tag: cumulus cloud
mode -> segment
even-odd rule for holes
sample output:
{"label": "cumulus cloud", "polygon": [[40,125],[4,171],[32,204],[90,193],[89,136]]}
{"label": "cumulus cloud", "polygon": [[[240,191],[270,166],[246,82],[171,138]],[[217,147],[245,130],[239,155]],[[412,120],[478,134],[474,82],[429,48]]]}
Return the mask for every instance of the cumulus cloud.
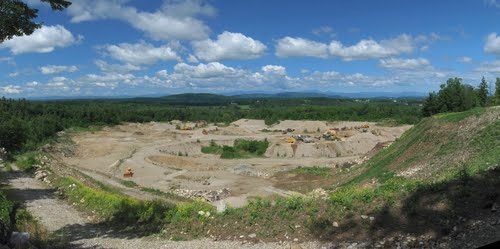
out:
{"label": "cumulus cloud", "polygon": [[488,62],[484,62],[479,65],[475,70],[475,71],[483,73],[489,73],[496,74],[500,73],[500,60],[496,60],[494,61]]}
{"label": "cumulus cloud", "polygon": [[470,57],[465,56],[458,58],[457,61],[464,64],[469,64],[473,62],[473,59]]}
{"label": "cumulus cloud", "polygon": [[285,37],[277,41],[276,50],[276,56],[284,58],[289,57],[311,57],[326,58],[328,55],[328,46],[325,44],[298,37]]}
{"label": "cumulus cloud", "polygon": [[244,74],[244,70],[241,70],[226,66],[218,62],[211,62],[207,64],[200,63],[196,66],[189,65],[185,63],[180,63],[174,66],[174,73],[185,76],[191,78],[201,78],[199,79],[208,78],[233,78],[238,77]]}
{"label": "cumulus cloud", "polygon": [[76,23],[86,21],[102,19],[117,19],[128,23],[133,27],[144,32],[154,39],[163,40],[198,40],[207,38],[210,30],[197,16],[211,16],[215,15],[215,9],[210,5],[202,1],[193,0],[183,1],[165,1],[161,8],[154,12],[149,12],[139,11],[134,7],[126,5],[129,0],[80,0],[75,2],[68,8],[68,12],[72,17],[71,21]]}
{"label": "cumulus cloud", "polygon": [[350,60],[371,59],[388,57],[413,52],[415,43],[411,36],[404,34],[391,39],[382,40],[378,42],[372,39],[363,39],[356,44],[351,46],[344,46],[340,41],[332,41],[329,46],[329,52],[331,56],[343,58],[345,60]]}
{"label": "cumulus cloud", "polygon": [[63,72],[75,72],[79,70],[80,69],[76,66],[70,66],[52,65],[46,65],[48,66],[43,66],[39,68],[42,74],[55,74]]}
{"label": "cumulus cloud", "polygon": [[490,33],[487,37],[486,42],[484,48],[484,52],[489,54],[493,54],[499,56],[500,56],[500,36],[497,35],[497,33]]}
{"label": "cumulus cloud", "polygon": [[288,73],[286,73],[286,68],[282,66],[276,65],[266,65],[261,68],[262,71],[267,74],[272,74],[284,76]]}
{"label": "cumulus cloud", "polygon": [[240,33],[233,33],[225,31],[221,34],[219,34],[216,40],[207,39],[202,41],[196,41],[192,43],[195,53],[197,57],[207,61],[214,61],[230,59],[242,60],[259,58],[264,54],[267,47],[259,41],[246,36]]}
{"label": "cumulus cloud", "polygon": [[98,66],[101,71],[108,72],[121,72],[119,73],[128,72],[141,70],[143,69],[139,66],[133,65],[128,63],[124,64],[110,64],[102,60],[97,60],[94,62],[96,66]]}
{"label": "cumulus cloud", "polygon": [[346,46],[339,41],[333,40],[328,44],[314,41],[298,37],[286,37],[278,40],[276,47],[276,55],[279,57],[285,57],[302,56],[323,58],[334,57],[339,57],[346,61],[355,60],[384,58],[398,55],[412,53],[418,43],[425,42],[430,42],[436,39],[436,35],[432,36],[420,36],[417,38],[404,34],[393,38],[377,41],[370,39],[364,39],[355,44],[350,46]]}
{"label": "cumulus cloud", "polygon": [[394,70],[415,70],[420,69],[429,68],[431,65],[430,61],[424,58],[409,59],[397,58],[389,58],[387,59],[381,59],[379,65],[384,68]]}
{"label": "cumulus cloud", "polygon": [[22,90],[20,86],[12,85],[8,85],[6,86],[0,87],[0,93],[5,94],[18,94],[22,93]]}
{"label": "cumulus cloud", "polygon": [[180,61],[181,59],[173,49],[167,45],[156,47],[148,43],[142,42],[134,44],[123,43],[116,45],[108,45],[103,48],[109,56],[119,61],[133,65],[153,64],[159,61],[164,61],[175,60]]}
{"label": "cumulus cloud", "polygon": [[429,45],[437,41],[447,40],[448,38],[435,33],[431,33],[427,35],[419,35],[415,37],[405,34],[400,35],[389,39],[377,40],[371,39],[363,39],[352,45],[346,45],[337,40],[333,40],[329,43],[319,42],[299,37],[285,37],[277,41],[275,54],[279,57],[292,57],[299,56],[306,57],[329,58],[340,58],[346,61],[356,60],[377,59],[391,57],[403,54],[408,54],[412,53],[416,50],[417,46],[421,45],[420,50],[425,51],[429,50]]}
{"label": "cumulus cloud", "polygon": [[41,53],[48,53],[53,51],[57,48],[61,48],[69,46],[76,43],[82,37],[77,38],[69,31],[61,25],[54,26],[43,26],[39,29],[35,30],[31,35],[27,36],[17,36],[0,44],[0,48],[9,48],[13,54],[19,54],[32,52]]}

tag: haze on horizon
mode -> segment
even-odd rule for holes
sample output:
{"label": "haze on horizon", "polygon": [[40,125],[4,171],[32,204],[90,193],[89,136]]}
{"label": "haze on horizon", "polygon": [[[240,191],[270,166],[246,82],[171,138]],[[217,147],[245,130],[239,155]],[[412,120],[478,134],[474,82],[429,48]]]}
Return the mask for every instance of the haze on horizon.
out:
{"label": "haze on horizon", "polygon": [[239,92],[425,92],[436,90],[450,77],[462,77],[465,83],[477,86],[483,75],[490,84],[500,75],[500,31],[496,30],[500,15],[500,0],[430,1],[370,1],[366,0],[342,1],[287,1],[171,0],[159,1],[117,0],[77,0],[64,12],[54,12],[46,5],[37,0],[25,0],[32,6],[40,9],[38,20],[45,25],[30,36],[18,37],[0,43],[0,95],[13,98],[55,96],[134,96],[191,92],[228,93]]}

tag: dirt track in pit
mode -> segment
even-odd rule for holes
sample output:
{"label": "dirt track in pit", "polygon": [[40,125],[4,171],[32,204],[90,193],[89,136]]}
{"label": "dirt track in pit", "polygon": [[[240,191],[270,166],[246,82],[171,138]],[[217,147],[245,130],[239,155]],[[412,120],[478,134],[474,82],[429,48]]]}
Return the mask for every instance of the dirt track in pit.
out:
{"label": "dirt track in pit", "polygon": [[[79,133],[70,136],[74,143],[74,156],[66,157],[59,154],[54,155],[64,164],[71,166],[92,177],[111,185],[120,186],[120,180],[131,180],[141,187],[158,189],[165,192],[190,190],[211,191],[218,191],[225,188],[229,189],[229,196],[224,196],[224,201],[228,206],[238,207],[244,205],[248,198],[256,196],[267,197],[275,195],[286,196],[296,194],[292,188],[282,187],[273,176],[277,173],[290,170],[300,166],[306,167],[315,166],[337,168],[355,163],[366,156],[378,144],[392,142],[412,126],[380,127],[373,123],[359,122],[283,121],[276,125],[267,127],[262,120],[251,120],[243,119],[224,127],[211,124],[205,127],[187,131],[176,130],[176,122],[166,123],[128,124],[112,127],[106,127],[102,131]],[[209,144],[212,140],[221,145],[232,145],[235,139],[269,140],[270,144],[265,156],[261,158],[235,159],[220,159],[219,156],[201,153],[201,147]],[[350,137],[337,141],[317,140],[324,132],[333,127],[350,127],[359,126],[367,123],[371,127],[363,133],[362,129],[346,131]],[[299,134],[310,136],[313,142],[309,143],[298,142],[295,153],[286,139]],[[123,179],[123,173],[129,166],[135,174],[131,179]],[[296,130],[285,135],[280,132],[264,132],[263,129],[274,130],[282,130],[289,128]],[[144,197],[132,193],[133,197],[149,198],[146,194]],[[190,125],[194,127],[194,122],[180,125]],[[208,131],[207,135],[203,134],[203,129]]]}

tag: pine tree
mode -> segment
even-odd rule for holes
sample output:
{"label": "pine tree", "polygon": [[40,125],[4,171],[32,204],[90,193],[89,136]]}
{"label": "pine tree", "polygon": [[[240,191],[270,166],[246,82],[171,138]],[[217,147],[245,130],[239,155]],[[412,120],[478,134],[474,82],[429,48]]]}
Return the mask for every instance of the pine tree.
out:
{"label": "pine tree", "polygon": [[484,77],[483,77],[479,86],[478,92],[479,102],[480,106],[486,106],[488,98],[488,85]]}

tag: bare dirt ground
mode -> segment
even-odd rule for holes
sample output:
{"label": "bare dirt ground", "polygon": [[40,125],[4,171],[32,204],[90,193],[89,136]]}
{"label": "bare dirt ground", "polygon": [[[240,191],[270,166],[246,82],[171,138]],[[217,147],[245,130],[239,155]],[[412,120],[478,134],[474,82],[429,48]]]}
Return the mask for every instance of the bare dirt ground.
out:
{"label": "bare dirt ground", "polygon": [[[166,192],[173,192],[181,194],[191,191],[220,191],[226,189],[230,193],[220,197],[227,205],[237,207],[245,205],[247,199],[256,196],[266,197],[276,195],[286,196],[296,194],[292,188],[278,188],[277,179],[272,177],[277,173],[290,170],[300,166],[307,167],[316,166],[334,168],[340,168],[358,163],[370,156],[370,151],[380,144],[391,143],[412,126],[386,127],[378,126],[374,123],[358,122],[293,121],[287,120],[273,126],[266,126],[262,120],[241,119],[227,126],[218,126],[211,124],[197,128],[195,123],[181,124],[196,127],[192,130],[176,130],[178,122],[137,124],[126,124],[114,127],[107,127],[97,132],[77,133],[70,138],[74,141],[74,155],[53,155],[63,163],[73,167],[90,176],[115,186],[120,184],[120,180],[133,180],[139,187],[153,188]],[[263,158],[220,159],[218,155],[203,154],[200,149],[213,141],[220,145],[232,145],[235,139],[268,140],[270,144]],[[343,132],[346,136],[342,141],[327,141],[320,139],[323,133],[333,127],[341,128],[359,126],[365,124],[371,126],[363,132],[362,129],[354,129]],[[311,143],[297,142],[293,146],[285,140],[299,134],[309,136]],[[130,167],[135,174],[132,178],[123,179],[123,172]],[[281,130],[292,129],[295,131],[282,134]],[[209,133],[204,134],[203,129]]]}

